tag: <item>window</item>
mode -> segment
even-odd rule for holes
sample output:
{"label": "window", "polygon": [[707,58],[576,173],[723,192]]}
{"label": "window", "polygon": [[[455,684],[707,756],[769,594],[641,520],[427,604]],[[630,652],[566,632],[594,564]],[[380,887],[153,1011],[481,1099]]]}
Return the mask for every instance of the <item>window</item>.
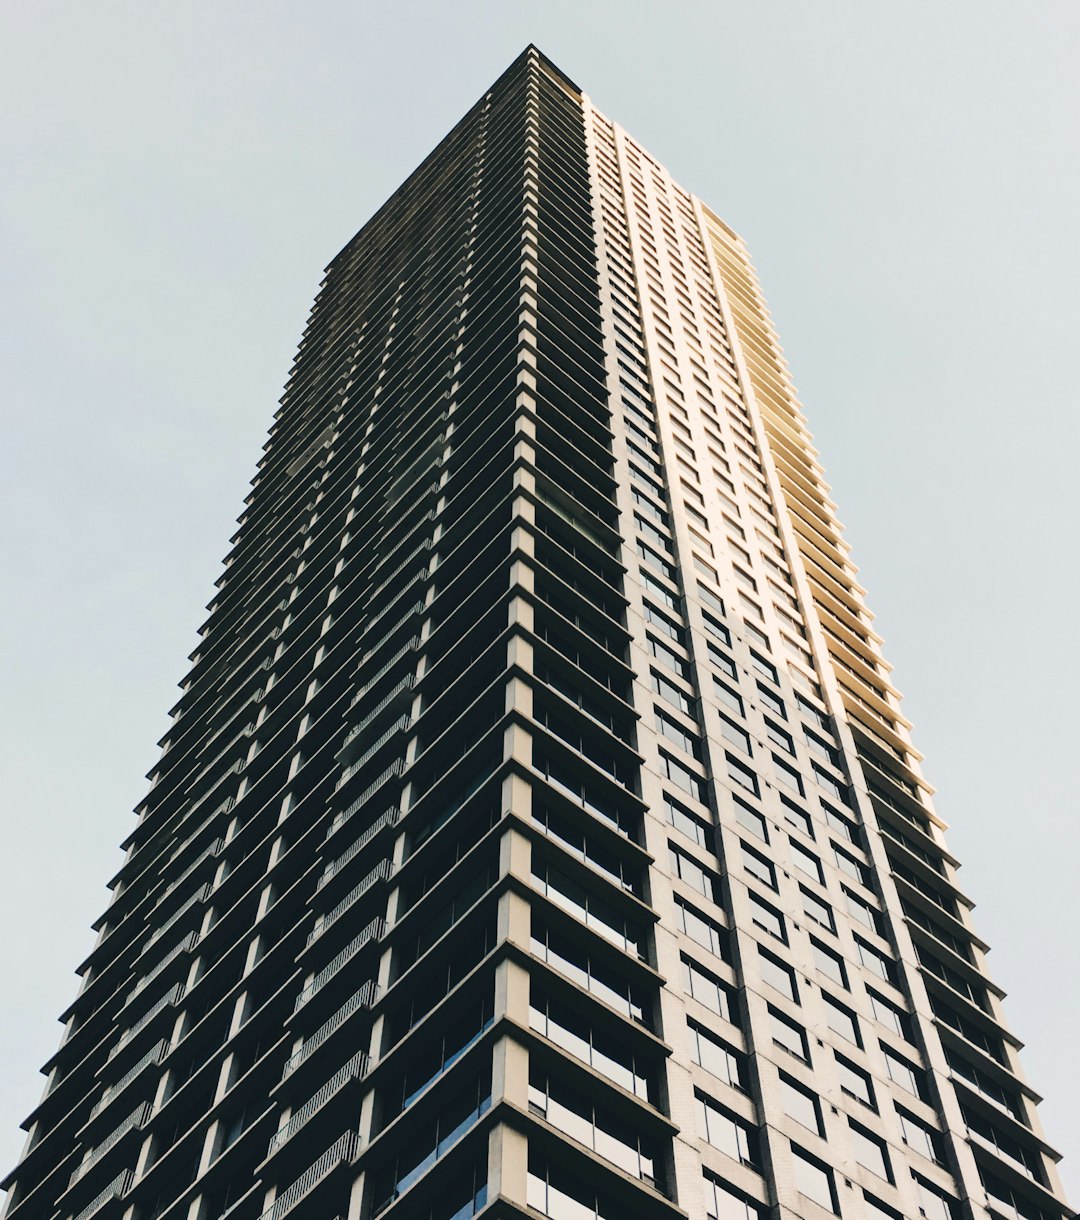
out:
{"label": "window", "polygon": [[927,1087],[923,1070],[913,1065],[905,1058],[884,1043],[879,1043],[884,1056],[887,1075],[892,1082],[913,1096],[923,1100],[927,1100]]}
{"label": "window", "polygon": [[840,764],[838,751],[829,743],[808,729],[804,728],[804,737],[809,748],[833,767],[839,770]]}
{"label": "window", "polygon": [[751,892],[749,896],[752,920],[754,924],[769,934],[786,943],[787,939],[782,915],[767,903]]}
{"label": "window", "polygon": [[644,1024],[644,992],[607,964],[606,955],[599,959],[593,958],[572,939],[565,937],[541,924],[535,924],[530,946],[534,956],[620,1012]]}
{"label": "window", "polygon": [[530,1151],[527,1181],[527,1205],[554,1220],[610,1220],[620,1214],[620,1206],[610,1197],[598,1194],[595,1186],[562,1169],[559,1165]]}
{"label": "window", "polygon": [[870,889],[868,871],[864,865],[847,853],[833,844],[833,854],[838,868],[849,877],[865,887]]}
{"label": "window", "polygon": [[655,1182],[654,1157],[650,1142],[604,1107],[596,1105],[593,1098],[569,1086],[556,1076],[550,1075],[537,1066],[532,1066],[529,1075],[529,1108],[566,1135],[587,1147],[625,1171],[651,1184]]}
{"label": "window", "polygon": [[739,716],[745,716],[744,702],[738,693],[714,675],[713,679],[714,691],[717,700],[725,705]]}
{"label": "window", "polygon": [[785,820],[806,834],[811,840],[815,838],[810,817],[806,812],[783,794],[779,794]]}
{"label": "window", "polygon": [[827,1210],[839,1214],[832,1172],[814,1157],[792,1144],[796,1186],[800,1193]]}
{"label": "window", "polygon": [[866,1213],[870,1220],[904,1220],[901,1215],[864,1191],[863,1194]]}
{"label": "window", "polygon": [[881,914],[876,908],[844,886],[843,889],[849,913],[860,922],[863,926],[879,935],[883,935],[884,928]]}
{"label": "window", "polygon": [[896,979],[896,966],[892,960],[859,937],[855,935],[854,939],[862,965],[883,980],[895,985]]}
{"label": "window", "polygon": [[727,959],[725,930],[717,922],[700,912],[680,897],[676,896],[675,903],[681,929],[687,935],[711,953],[723,959]]}
{"label": "window", "polygon": [[737,668],[733,659],[717,647],[710,641],[706,641],[709,658],[719,669],[733,679],[737,679]]}
{"label": "window", "polygon": [[822,998],[825,1008],[826,1022],[830,1029],[846,1040],[857,1046],[862,1046],[857,1020],[853,1012],[829,995],[822,991]]}
{"label": "window", "polygon": [[748,733],[721,713],[719,716],[721,733],[723,737],[749,756],[752,755],[751,741]]}
{"label": "window", "polygon": [[729,1046],[704,1026],[692,1020],[688,1021],[692,1060],[722,1081],[742,1091],[746,1090],[746,1072],[744,1058],[741,1053]]}
{"label": "window", "polygon": [[795,769],[775,755],[772,755],[773,768],[776,779],[787,788],[801,796],[805,794],[802,780]]}
{"label": "window", "polygon": [[787,719],[787,713],[783,702],[778,696],[758,682],[756,685],[760,697],[763,704],[782,718]]}
{"label": "window", "polygon": [[685,661],[680,658],[675,652],[653,636],[647,633],[646,638],[647,646],[651,655],[685,681],[690,682],[689,669]]}
{"label": "window", "polygon": [[849,804],[848,788],[826,772],[816,763],[811,763],[815,780],[821,788],[845,805]]}
{"label": "window", "polygon": [[795,697],[801,713],[813,722],[817,727],[826,732],[831,732],[831,726],[828,716],[817,708],[800,693],[796,692]]}
{"label": "window", "polygon": [[643,605],[646,620],[649,624],[684,648],[686,647],[685,632],[680,624],[645,601]]}
{"label": "window", "polygon": [[884,1142],[865,1129],[849,1120],[849,1123],[856,1161],[875,1175],[887,1181],[892,1181],[890,1165]]}
{"label": "window", "polygon": [[810,1059],[805,1032],[802,1027],[779,1012],[770,1005],[768,1009],[773,1043],[804,1062],[809,1063]]}
{"label": "window", "polygon": [[701,762],[701,743],[697,735],[684,728],[674,719],[658,708],[654,706],[655,722],[657,731],[674,744],[689,754],[697,761]]}
{"label": "window", "polygon": [[718,1102],[696,1090],[695,1095],[699,1134],[709,1143],[740,1163],[754,1166],[758,1161],[755,1134],[741,1121],[719,1106]]}
{"label": "window", "polygon": [[831,906],[800,885],[803,911],[806,918],[835,934],[835,924]]}
{"label": "window", "polygon": [[780,1077],[781,1095],[785,1113],[806,1128],[823,1137],[825,1133],[817,1097],[808,1090],[781,1072]]}
{"label": "window", "polygon": [[759,962],[762,977],[765,982],[783,995],[797,1004],[799,1003],[795,974],[793,970],[767,951],[758,946]]}
{"label": "window", "polygon": [[731,755],[726,752],[727,773],[730,779],[741,787],[755,795],[759,795],[758,781],[753,771]]}
{"label": "window", "polygon": [[764,817],[736,797],[734,802],[736,819],[739,824],[766,843],[769,841]]}
{"label": "window", "polygon": [[740,841],[744,870],[775,891],[777,887],[773,865],[756,851]]}
{"label": "window", "polygon": [[867,989],[875,1019],[905,1039],[910,1041],[908,1014],[868,987]]}
{"label": "window", "polygon": [[845,965],[841,957],[813,937],[810,937],[811,945],[816,967],[821,973],[835,982],[845,989],[849,989]]}
{"label": "window", "polygon": [[896,1110],[900,1123],[903,1142],[923,1156],[936,1163],[941,1163],[940,1135],[933,1128],[905,1110],[898,1106]]}
{"label": "window", "polygon": [[708,844],[711,825],[666,793],[664,793],[664,803],[668,818],[672,826],[700,846],[704,846]]}
{"label": "window", "polygon": [[530,994],[529,1026],[569,1053],[637,1096],[651,1100],[656,1092],[650,1085],[646,1065],[639,1054],[635,1054],[612,1035],[606,1026],[594,1027],[573,1007],[550,997],[540,983],[533,983]]}
{"label": "window", "polygon": [[682,959],[684,971],[684,984],[691,997],[728,1021],[733,1022],[731,996],[729,988],[710,972],[684,955]]}
{"label": "window", "polygon": [[916,1184],[920,1215],[929,1220],[954,1220],[957,1213],[957,1203],[934,1185],[913,1172],[912,1176]]}
{"label": "window", "polygon": [[719,889],[719,882],[715,875],[691,857],[669,843],[669,851],[671,867],[675,875],[705,897],[714,902],[718,901]]}
{"label": "window", "polygon": [[667,779],[677,787],[703,804],[707,804],[707,795],[705,782],[701,777],[661,749],[660,754],[661,767]]}
{"label": "window", "polygon": [[668,702],[688,716],[693,716],[693,699],[681,688],[654,669],[650,671],[653,690]]}
{"label": "window", "polygon": [[703,611],[702,614],[705,627],[708,632],[720,640],[729,647],[731,646],[731,636],[727,627],[707,612]]}
{"label": "window", "polygon": [[870,1075],[842,1056],[836,1053],[835,1057],[842,1091],[872,1109],[876,1108]]}
{"label": "window", "polygon": [[770,662],[751,649],[750,652],[752,666],[764,677],[770,681],[775,685],[779,685],[777,669]]}
{"label": "window", "polygon": [[532,868],[537,890],[562,910],[566,911],[611,943],[627,952],[640,956],[643,948],[641,930],[635,922],[626,918],[610,904],[558,869],[548,865],[534,855]]}
{"label": "window", "polygon": [[824,885],[824,877],[821,865],[816,855],[805,848],[795,840],[789,840],[793,863],[795,867],[810,877],[819,884]]}
{"label": "window", "polygon": [[782,729],[767,718],[764,721],[766,728],[767,736],[772,743],[791,755],[795,755],[795,750],[793,740],[789,733]]}
{"label": "window", "polygon": [[705,1199],[707,1220],[762,1220],[765,1211],[736,1191],[725,1181],[707,1170],[703,1170]]}

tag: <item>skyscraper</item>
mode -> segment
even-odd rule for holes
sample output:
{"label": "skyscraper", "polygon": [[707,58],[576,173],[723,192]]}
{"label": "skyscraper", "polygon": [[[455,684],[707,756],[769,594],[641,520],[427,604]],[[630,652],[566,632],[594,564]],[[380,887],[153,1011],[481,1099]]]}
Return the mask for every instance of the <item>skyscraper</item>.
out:
{"label": "skyscraper", "polygon": [[24,1220],[242,1220],[496,1217],[902,1217],[1057,1220],[1067,1209],[964,897],[743,243],[534,49],[528,49],[329,267],[109,904],[15,1173],[6,1215]]}

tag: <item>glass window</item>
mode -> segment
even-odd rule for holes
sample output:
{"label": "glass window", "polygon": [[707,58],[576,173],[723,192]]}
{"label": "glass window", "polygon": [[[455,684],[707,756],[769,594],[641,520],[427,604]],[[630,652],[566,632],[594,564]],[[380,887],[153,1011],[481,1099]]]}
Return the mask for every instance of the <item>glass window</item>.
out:
{"label": "glass window", "polygon": [[703,967],[684,955],[682,959],[684,974],[684,984],[690,996],[730,1022],[733,1020],[731,999],[728,987]]}
{"label": "glass window", "polygon": [[707,1220],[762,1220],[765,1214],[764,1210],[739,1194],[725,1181],[707,1170],[703,1170],[705,1199]]}
{"label": "glass window", "polygon": [[825,1134],[820,1112],[819,1101],[811,1092],[786,1075],[780,1074],[781,1095],[785,1113],[803,1126],[820,1136]]}
{"label": "glass window", "polygon": [[740,841],[744,869],[757,879],[775,891],[777,887],[773,865],[756,851]]}
{"label": "glass window", "polygon": [[821,943],[816,938],[810,937],[811,945],[816,967],[821,973],[835,982],[845,989],[849,989],[845,965],[841,957]]}
{"label": "glass window", "polygon": [[857,1046],[862,1046],[856,1017],[851,1011],[830,996],[823,992],[822,997],[825,1007],[826,1021],[830,1029],[846,1040]]}
{"label": "glass window", "polygon": [[839,1054],[835,1054],[842,1091],[872,1109],[876,1109],[873,1090],[870,1075]]}
{"label": "glass window", "polygon": [[[721,713],[719,716],[721,733],[723,737],[749,756],[752,755],[750,735],[743,729]],[[743,786],[747,786],[744,782]]]}
{"label": "glass window", "polygon": [[794,866],[812,878],[820,884],[824,885],[824,876],[820,862],[815,854],[805,848],[795,840],[790,840],[790,848]]}
{"label": "glass window", "polygon": [[887,1075],[892,1082],[915,1097],[925,1100],[927,1095],[925,1075],[922,1069],[914,1066],[898,1053],[884,1043],[879,1043],[884,1056]]}
{"label": "glass window", "polygon": [[719,1079],[740,1090],[746,1090],[746,1072],[743,1056],[720,1039],[705,1027],[692,1020],[688,1020],[692,1060]]}
{"label": "glass window", "polygon": [[718,879],[708,870],[688,855],[669,843],[669,854],[672,871],[681,879],[705,897],[714,902],[718,900]]}
{"label": "glass window", "polygon": [[839,1214],[831,1171],[814,1158],[796,1146],[792,1145],[795,1175],[795,1181],[799,1192],[829,1211]]}
{"label": "glass window", "polygon": [[731,755],[726,752],[727,773],[730,779],[738,785],[756,796],[759,794],[758,781],[753,771]]}
{"label": "glass window", "polygon": [[694,842],[702,846],[707,846],[709,841],[711,826],[701,818],[668,794],[664,793],[665,808],[671,825]]}
{"label": "glass window", "polygon": [[903,1141],[921,1155],[936,1163],[941,1161],[940,1144],[940,1136],[934,1129],[913,1115],[899,1107],[896,1108],[900,1123]]}
{"label": "glass window", "polygon": [[916,1184],[920,1214],[926,1220],[954,1220],[957,1213],[957,1204],[934,1185],[913,1172],[912,1176]]}
{"label": "glass window", "polygon": [[765,818],[736,797],[735,802],[735,816],[740,825],[765,842],[769,843]]}
{"label": "glass window", "polygon": [[786,933],[782,915],[767,903],[751,892],[749,896],[752,920],[759,927],[771,935],[786,943]]}
{"label": "glass window", "polygon": [[660,709],[654,706],[655,722],[657,731],[674,744],[689,754],[697,761],[701,761],[701,745],[699,737],[682,726],[674,719]]}
{"label": "glass window", "polygon": [[707,795],[706,784],[702,777],[691,770],[672,756],[661,750],[659,754],[662,768],[667,779],[682,791],[703,804],[707,804]]}
{"label": "glass window", "polygon": [[782,729],[767,718],[765,718],[766,733],[772,743],[793,756],[795,752],[793,741],[789,733]]}
{"label": "glass window", "polygon": [[757,689],[762,702],[767,707],[782,718],[787,719],[786,709],[782,700],[774,693],[758,682]]}
{"label": "glass window", "polygon": [[741,1121],[723,1109],[711,1098],[698,1091],[695,1094],[699,1134],[712,1145],[743,1164],[754,1165],[758,1162],[755,1134]]}
{"label": "glass window", "polygon": [[726,934],[721,925],[700,912],[677,895],[675,899],[676,910],[682,931],[711,953],[726,960]]}
{"label": "glass window", "polygon": [[694,716],[692,697],[680,687],[653,668],[650,672],[653,690],[668,702],[688,716]]}
{"label": "glass window", "polygon": [[770,662],[751,649],[750,651],[751,663],[756,670],[775,685],[779,685],[778,680],[778,674],[774,665]]}
{"label": "glass window", "polygon": [[843,889],[849,913],[860,922],[863,926],[879,935],[883,935],[883,926],[882,917],[875,907],[850,890],[845,885]]}
{"label": "glass window", "polygon": [[770,1005],[768,1009],[772,1039],[775,1044],[802,1061],[809,1063],[810,1059],[805,1032],[799,1025],[776,1010]]}
{"label": "glass window", "polygon": [[771,954],[759,946],[759,962],[762,978],[769,985],[795,1003],[799,1002],[795,976],[794,971]]}
{"label": "glass window", "polygon": [[803,909],[806,918],[835,934],[835,924],[831,907],[825,902],[814,895],[800,885]]}
{"label": "glass window", "polygon": [[855,942],[862,965],[884,981],[895,984],[896,978],[896,968],[894,962],[876,949],[871,946],[860,937],[855,936]]}
{"label": "glass window", "polygon": [[833,849],[835,860],[839,870],[866,888],[870,888],[868,871],[864,865],[834,844]]}
{"label": "glass window", "polygon": [[815,838],[812,827],[812,823],[808,814],[791,800],[781,793],[779,795],[785,819],[804,833],[812,840]]}
{"label": "glass window", "polygon": [[910,1041],[908,1029],[909,1019],[907,1013],[869,988],[867,989],[875,1019],[905,1039]]}
{"label": "glass window", "polygon": [[714,690],[717,700],[723,703],[741,717],[745,714],[743,701],[740,695],[729,686],[714,675],[713,678]]}
{"label": "glass window", "polygon": [[849,1123],[856,1161],[871,1172],[887,1181],[892,1181],[888,1157],[885,1149],[884,1142],[861,1127],[849,1121]]}
{"label": "glass window", "polygon": [[801,796],[804,794],[803,782],[797,771],[775,755],[772,758],[774,774],[779,783]]}

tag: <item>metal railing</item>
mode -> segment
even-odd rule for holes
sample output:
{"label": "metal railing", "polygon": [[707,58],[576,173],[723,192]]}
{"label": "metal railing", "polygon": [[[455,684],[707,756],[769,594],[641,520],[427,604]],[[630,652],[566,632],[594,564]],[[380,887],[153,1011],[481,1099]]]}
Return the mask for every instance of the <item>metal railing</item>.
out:
{"label": "metal railing", "polygon": [[356,1152],[357,1133],[350,1131],[343,1135],[309,1167],[307,1171],[275,1200],[262,1214],[259,1220],[279,1220],[296,1206],[330,1171],[352,1159]]}
{"label": "metal railing", "polygon": [[283,1070],[282,1080],[290,1075],[350,1017],[359,1010],[371,1007],[378,995],[378,985],[372,980],[364,984],[324,1025],[320,1027],[286,1063]]}
{"label": "metal railing", "polygon": [[302,1106],[298,1108],[270,1139],[267,1156],[274,1154],[280,1148],[335,1094],[346,1084],[352,1080],[361,1078],[367,1073],[369,1061],[368,1055],[360,1050]]}
{"label": "metal railing", "polygon": [[108,1136],[102,1142],[95,1146],[88,1156],[74,1170],[69,1180],[69,1188],[73,1185],[114,1146],[127,1132],[144,1124],[150,1113],[151,1109],[150,1103],[144,1102]]}
{"label": "metal railing", "polygon": [[300,992],[295,1003],[294,1012],[299,1010],[305,1004],[335,976],[348,960],[352,958],[365,944],[382,936],[385,925],[383,918],[375,918],[345,947],[341,950],[329,964],[316,974],[310,983]]}
{"label": "metal railing", "polygon": [[149,1065],[160,1061],[168,1044],[167,1040],[162,1039],[134,1065],[117,1081],[106,1088],[101,1097],[91,1110],[89,1117],[93,1118],[102,1113],[107,1106],[118,1095]]}
{"label": "metal railing", "polygon": [[322,888],[350,862],[380,832],[385,828],[396,824],[400,816],[400,811],[395,807],[385,812],[370,825],[343,854],[327,864],[317,884],[317,890]]}
{"label": "metal railing", "polygon": [[71,1220],[87,1220],[101,1208],[104,1204],[112,1199],[121,1197],[129,1187],[133,1176],[131,1170],[124,1170],[97,1196],[85,1207],[79,1212],[72,1216]]}
{"label": "metal railing", "polygon": [[165,1008],[178,1002],[184,991],[183,984],[176,984],[137,1021],[123,1032],[115,1046],[109,1051],[109,1059],[113,1057],[152,1020]]}
{"label": "metal railing", "polygon": [[324,932],[344,914],[370,889],[380,881],[389,877],[392,871],[392,866],[389,860],[384,859],[340,901],[326,913],[319,916],[307,938],[306,947],[310,947]]}

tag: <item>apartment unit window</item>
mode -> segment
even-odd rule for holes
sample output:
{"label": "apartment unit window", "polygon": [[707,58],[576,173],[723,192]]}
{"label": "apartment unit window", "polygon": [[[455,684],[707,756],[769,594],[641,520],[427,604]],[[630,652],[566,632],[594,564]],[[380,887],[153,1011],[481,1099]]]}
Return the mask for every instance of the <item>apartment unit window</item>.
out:
{"label": "apartment unit window", "polygon": [[746,1076],[743,1056],[702,1025],[690,1019],[687,1023],[690,1039],[691,1057],[694,1062],[719,1079],[742,1092],[746,1090]]}
{"label": "apartment unit window", "polygon": [[669,843],[669,852],[671,868],[674,874],[712,902],[719,901],[719,879],[712,873],[687,854]]}
{"label": "apartment unit window", "polygon": [[892,1082],[915,1097],[925,1100],[927,1095],[924,1072],[884,1043],[879,1043],[884,1056],[887,1075]]}
{"label": "apartment unit window", "polygon": [[740,841],[740,845],[744,869],[758,880],[775,891],[777,887],[774,868],[772,864],[756,851]]}
{"label": "apartment unit window", "polygon": [[870,988],[867,991],[875,1019],[893,1031],[906,1040],[910,1041],[908,1014]]}
{"label": "apartment unit window", "polygon": [[734,723],[721,713],[719,717],[721,733],[726,740],[733,744],[748,756],[752,755],[751,742],[749,734],[739,726]]}
{"label": "apartment unit window", "polygon": [[726,753],[727,773],[730,779],[741,787],[755,795],[759,795],[758,781],[753,771],[731,755],[730,753]]}
{"label": "apartment unit window", "polygon": [[941,1162],[940,1137],[938,1132],[918,1118],[898,1106],[896,1110],[900,1123],[903,1142],[923,1156],[936,1163]]}
{"label": "apartment unit window", "polygon": [[810,877],[819,884],[824,884],[824,876],[820,862],[816,855],[793,839],[789,841],[793,864],[798,869]]}
{"label": "apartment unit window", "polygon": [[772,1042],[803,1062],[809,1063],[810,1059],[806,1034],[803,1028],[770,1005],[768,1009]]}
{"label": "apartment unit window", "polygon": [[682,791],[696,799],[703,805],[707,804],[707,790],[703,778],[691,770],[665,751],[661,750],[659,754],[662,768],[667,779]]}
{"label": "apartment unit window", "polygon": [[800,1193],[827,1210],[839,1215],[839,1210],[833,1178],[831,1170],[811,1155],[793,1144],[791,1148],[793,1156],[795,1182]]}
{"label": "apartment unit window", "polygon": [[741,1120],[726,1111],[712,1098],[699,1091],[695,1091],[695,1096],[699,1134],[711,1145],[743,1164],[756,1165],[758,1161],[755,1133]]}
{"label": "apartment unit window", "polygon": [[734,1190],[726,1181],[707,1170],[703,1170],[705,1201],[707,1220],[763,1220],[765,1210]]}
{"label": "apartment unit window", "polygon": [[872,1109],[876,1109],[873,1090],[870,1075],[839,1054],[835,1054],[841,1089],[845,1093]]}
{"label": "apartment unit window", "polygon": [[680,926],[683,932],[709,952],[723,959],[727,959],[726,948],[726,932],[717,922],[700,912],[680,897],[676,895],[675,904]]}
{"label": "apartment unit window", "polygon": [[778,781],[786,787],[800,796],[804,795],[804,789],[802,779],[795,769],[775,755],[772,755],[773,770]]}
{"label": "apartment unit window", "polygon": [[849,989],[846,968],[842,958],[824,945],[815,938],[810,937],[811,947],[817,970],[845,989]]}
{"label": "apartment unit window", "polygon": [[729,1022],[733,1021],[730,989],[720,979],[691,959],[683,955],[681,959],[683,964],[685,988],[692,997]]}
{"label": "apartment unit window", "polygon": [[894,962],[876,949],[871,946],[860,937],[855,936],[855,942],[862,965],[883,980],[895,985],[896,981],[896,968]]}
{"label": "apartment unit window", "polygon": [[919,1205],[919,1214],[927,1220],[955,1220],[958,1213],[957,1203],[932,1183],[913,1172],[912,1176],[915,1181]]}
{"label": "apartment unit window", "polygon": [[786,943],[787,939],[783,917],[778,911],[755,894],[751,892],[749,898],[752,920],[754,924],[779,940]]}
{"label": "apartment unit window", "polygon": [[759,695],[763,704],[776,714],[782,718],[787,719],[787,713],[782,699],[759,682],[756,685]]}
{"label": "apartment unit window", "polygon": [[883,935],[884,928],[880,912],[870,904],[845,886],[843,889],[849,913],[859,921],[863,926],[879,935]]}
{"label": "apartment unit window", "polygon": [[736,797],[734,802],[736,819],[739,824],[766,843],[769,842],[765,818]]}
{"label": "apartment unit window", "polygon": [[835,933],[835,923],[831,907],[825,902],[800,885],[804,915],[810,920],[829,931]]}
{"label": "apartment unit window", "polygon": [[782,810],[786,821],[800,830],[811,840],[815,839],[811,819],[807,813],[783,794],[779,794]]}
{"label": "apartment unit window", "polygon": [[854,1013],[834,998],[823,992],[822,997],[825,1009],[826,1021],[830,1029],[849,1042],[856,1046],[862,1046],[858,1023]]}
{"label": "apartment unit window", "polygon": [[780,1077],[780,1090],[785,1113],[806,1128],[823,1137],[825,1133],[818,1099],[814,1094],[791,1078],[781,1072]]}
{"label": "apartment unit window", "polygon": [[668,818],[672,826],[700,846],[707,846],[709,839],[710,825],[671,796],[664,793],[664,803]]}
{"label": "apartment unit window", "polygon": [[717,700],[725,705],[741,717],[745,715],[745,711],[743,701],[740,695],[724,682],[713,676],[714,693]]}
{"label": "apartment unit window", "polygon": [[692,756],[696,761],[701,762],[701,743],[697,735],[687,730],[671,717],[659,709],[654,707],[656,730],[674,744]]}
{"label": "apartment unit window", "polygon": [[784,996],[797,1004],[799,1003],[795,974],[792,969],[767,951],[759,946],[759,966],[763,980]]}
{"label": "apartment unit window", "polygon": [[887,1181],[892,1181],[888,1155],[883,1141],[860,1126],[849,1120],[849,1125],[856,1161],[875,1175]]}
{"label": "apartment unit window", "polygon": [[651,1099],[654,1091],[650,1086],[647,1068],[642,1059],[604,1028],[597,1028],[584,1019],[578,1010],[549,996],[541,984],[534,980],[530,994],[529,1024],[531,1028],[628,1091],[642,1098]]}
{"label": "apartment unit window", "polygon": [[653,690],[673,706],[688,716],[693,716],[693,700],[684,690],[654,669],[650,671]]}

